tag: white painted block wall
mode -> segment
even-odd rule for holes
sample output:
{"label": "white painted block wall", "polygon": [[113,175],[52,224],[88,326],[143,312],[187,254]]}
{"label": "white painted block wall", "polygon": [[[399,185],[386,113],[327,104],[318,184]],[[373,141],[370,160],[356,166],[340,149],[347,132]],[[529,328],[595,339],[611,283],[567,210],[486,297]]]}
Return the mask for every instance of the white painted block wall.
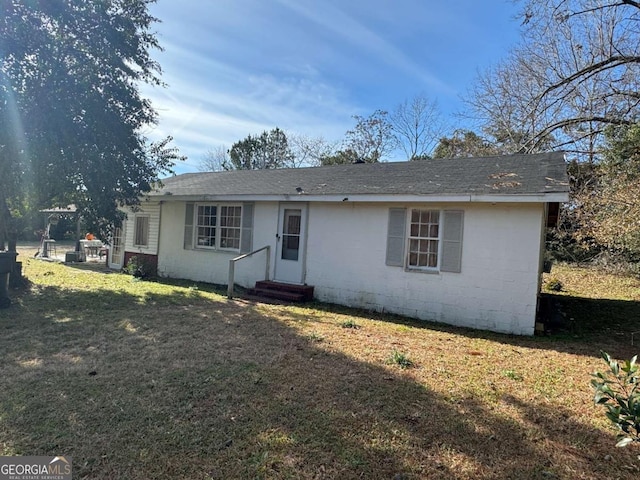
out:
{"label": "white painted block wall", "polygon": [[[311,203],[309,209],[306,272],[306,283],[315,286],[315,295],[318,300],[362,308],[390,312],[416,318],[493,331],[529,335],[534,334],[540,255],[540,241],[544,215],[544,204],[407,204]],[[464,235],[461,273],[427,273],[407,271],[385,265],[388,208],[400,207],[464,209]],[[227,284],[229,259],[238,256],[238,252],[185,250],[183,246],[185,202],[170,201],[162,204],[162,226],[158,247],[158,270],[160,275],[219,284]],[[254,216],[253,250],[271,244],[271,277],[275,264],[276,236],[279,203],[275,202],[255,202]],[[265,263],[264,252],[236,264],[236,283],[248,287],[264,277]]]}
{"label": "white painted block wall", "polygon": [[310,208],[306,282],[315,286],[315,295],[319,300],[463,326],[502,332],[529,335],[534,333],[537,296],[541,230],[544,210],[542,204],[495,205],[483,204],[453,205],[429,205],[425,207],[460,209],[465,210],[462,267],[462,273],[431,273],[415,272],[385,265],[386,237],[389,207],[399,205],[345,204],[313,204]]}
{"label": "white painted block wall", "polygon": [[[162,276],[200,281],[222,285],[226,285],[228,281],[229,260],[242,254],[238,252],[198,249],[184,250],[184,236],[185,202],[165,202],[162,207],[162,222],[163,226],[160,236],[160,246],[158,254],[158,272]],[[275,236],[277,229],[278,203],[274,202],[255,203],[254,213],[253,250],[257,249],[268,244],[272,245],[271,257],[275,256]],[[251,287],[259,280],[264,280],[266,263],[265,252],[261,252],[253,256],[236,263],[235,274],[235,283],[247,287]],[[273,257],[270,265],[273,272]]]}

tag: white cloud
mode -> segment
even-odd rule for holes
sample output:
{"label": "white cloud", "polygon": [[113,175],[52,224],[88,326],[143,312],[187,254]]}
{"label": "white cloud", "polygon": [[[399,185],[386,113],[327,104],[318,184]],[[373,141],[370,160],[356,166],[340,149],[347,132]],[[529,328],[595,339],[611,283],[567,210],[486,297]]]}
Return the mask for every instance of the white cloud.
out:
{"label": "white cloud", "polygon": [[168,84],[167,88],[143,86],[143,93],[150,98],[159,115],[159,125],[150,132],[150,137],[157,138],[172,135],[181,152],[189,157],[187,163],[180,167],[181,171],[194,170],[205,152],[218,145],[229,146],[250,134],[257,134],[277,126],[285,130],[330,138],[339,138],[348,127],[356,107],[350,105],[344,92],[324,82],[311,64],[299,69],[292,68],[284,78],[268,73],[254,72],[250,67],[234,66],[210,58],[204,53],[186,49],[168,42],[166,51],[170,58],[165,67],[164,81]]}
{"label": "white cloud", "polygon": [[[308,20],[317,24],[323,30],[339,36],[351,44],[356,46],[363,51],[369,52],[370,57],[375,57],[377,62],[385,62],[388,66],[401,69],[403,73],[415,76],[431,87],[449,94],[453,92],[450,86],[438,77],[416,63],[399,48],[371,29],[356,20],[345,11],[333,5],[329,2],[313,2],[312,4],[300,2],[296,0],[278,0],[276,1],[294,11]],[[366,8],[373,8],[370,4]]]}

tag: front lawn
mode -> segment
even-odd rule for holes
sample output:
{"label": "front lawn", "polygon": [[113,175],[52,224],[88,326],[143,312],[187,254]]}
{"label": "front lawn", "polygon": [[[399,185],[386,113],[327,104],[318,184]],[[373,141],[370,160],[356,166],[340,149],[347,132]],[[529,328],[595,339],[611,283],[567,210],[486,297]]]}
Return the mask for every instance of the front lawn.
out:
{"label": "front lawn", "polygon": [[[591,322],[586,336],[577,329],[558,337],[522,338],[468,330],[321,305],[285,306],[226,299],[221,291],[194,283],[137,281],[123,274],[98,272],[31,259],[32,251],[23,251],[24,272],[32,283],[30,293],[13,294],[14,306],[0,312],[0,455],[72,455],[75,478],[106,479],[356,478],[547,479],[633,479],[640,477],[640,448],[615,449],[615,432],[592,402],[590,373],[604,366],[597,354],[602,347],[616,357],[629,357],[640,348],[631,346],[627,333],[601,337]],[[580,304],[579,288],[570,284],[583,270],[564,267],[564,291],[559,299]],[[638,312],[637,281],[614,298]],[[602,318],[615,325],[621,318]]]}

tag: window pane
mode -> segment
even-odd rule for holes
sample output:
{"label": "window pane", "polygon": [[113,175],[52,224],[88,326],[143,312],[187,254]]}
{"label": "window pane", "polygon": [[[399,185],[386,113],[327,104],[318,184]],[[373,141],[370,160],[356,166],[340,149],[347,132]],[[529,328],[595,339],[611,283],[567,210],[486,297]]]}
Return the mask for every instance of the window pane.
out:
{"label": "window pane", "polygon": [[240,248],[241,207],[235,206],[220,206],[220,248],[236,249]]}
{"label": "window pane", "polygon": [[148,246],[149,222],[149,217],[145,216],[140,216],[135,218],[134,244],[138,246]]}
{"label": "window pane", "polygon": [[196,245],[200,247],[206,247],[213,248],[216,244],[216,217],[217,207],[210,205],[198,205],[197,211],[196,230],[197,234],[196,241]]}
{"label": "window pane", "polygon": [[287,219],[285,226],[284,234],[293,234],[297,235],[300,234],[301,210],[285,210],[285,216]]}
{"label": "window pane", "polygon": [[428,268],[436,268],[438,259],[439,220],[440,214],[438,210],[428,210],[412,209],[411,214],[408,266]]}

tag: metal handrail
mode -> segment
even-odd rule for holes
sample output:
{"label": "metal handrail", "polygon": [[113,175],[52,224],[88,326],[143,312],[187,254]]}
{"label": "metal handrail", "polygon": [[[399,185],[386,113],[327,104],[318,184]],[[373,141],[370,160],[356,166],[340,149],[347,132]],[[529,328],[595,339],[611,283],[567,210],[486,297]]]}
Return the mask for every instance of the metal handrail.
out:
{"label": "metal handrail", "polygon": [[235,263],[238,261],[251,256],[262,251],[262,250],[266,250],[266,261],[265,280],[269,280],[270,262],[270,245],[265,246],[251,252],[242,255],[229,260],[229,265],[228,284],[227,295],[228,299],[232,299],[234,291]]}

